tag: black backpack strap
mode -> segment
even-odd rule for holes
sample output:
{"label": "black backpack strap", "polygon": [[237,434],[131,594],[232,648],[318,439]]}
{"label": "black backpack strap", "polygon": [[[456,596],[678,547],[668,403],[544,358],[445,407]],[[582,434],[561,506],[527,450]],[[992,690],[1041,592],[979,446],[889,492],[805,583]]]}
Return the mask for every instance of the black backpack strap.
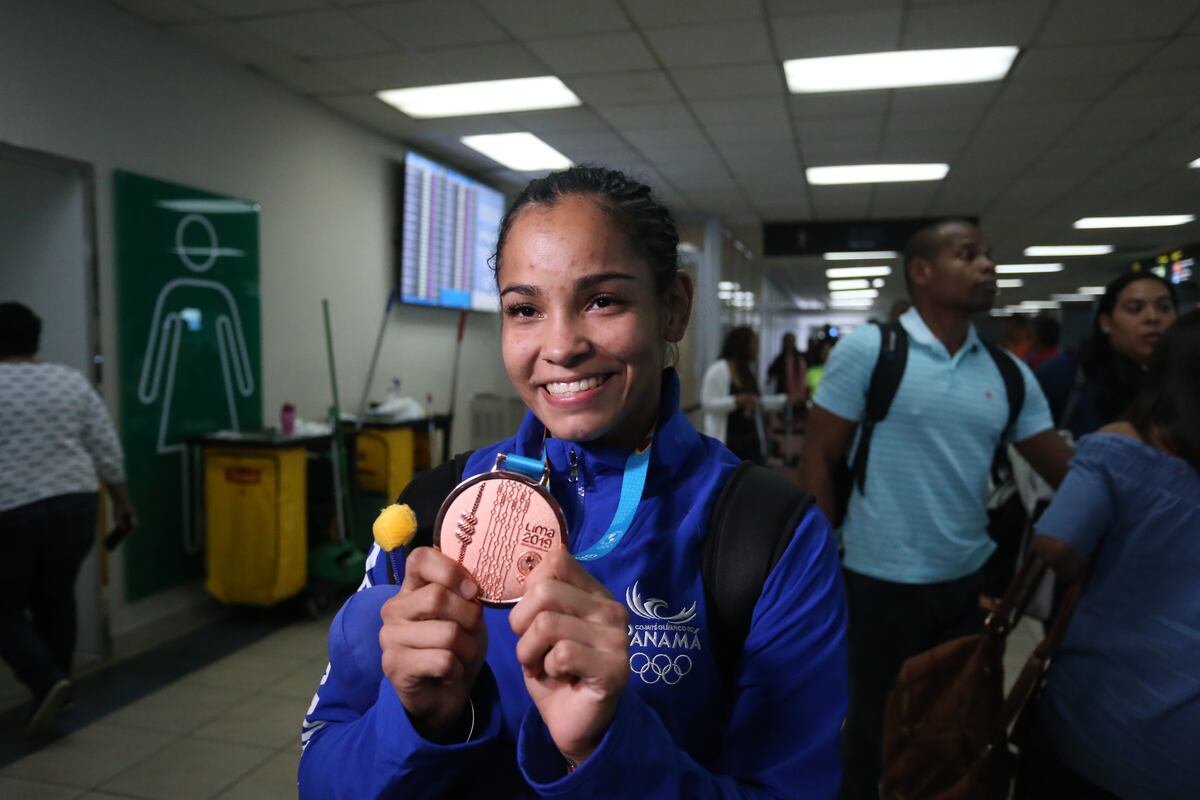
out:
{"label": "black backpack strap", "polygon": [[1003,448],[1008,437],[1021,413],[1025,397],[1025,383],[1023,375],[1017,363],[1004,350],[989,342],[984,342],[985,347],[995,363],[1004,383],[1008,407],[1008,418],[1000,439],[999,448]]}
{"label": "black backpack strap", "polygon": [[[409,505],[418,520],[418,530],[406,548],[410,551],[417,547],[432,545],[433,539],[433,526],[442,503],[449,494],[461,481],[466,462],[474,450],[457,454],[450,459],[430,469],[418,472],[404,488],[396,502]],[[389,574],[394,582],[396,576],[391,574],[391,563],[388,559]]]}
{"label": "black backpack strap", "polygon": [[750,627],[753,611],[768,577],[790,543],[795,530],[813,504],[813,498],[783,476],[749,461],[745,461],[735,469],[716,500],[708,526],[702,562],[702,574],[706,596],[708,629],[713,654],[722,677],[731,682]]}
{"label": "black backpack strap", "polygon": [[908,351],[908,337],[900,321],[886,323],[874,323],[880,328],[881,338],[880,351],[871,376],[858,443],[851,466],[853,481],[860,493],[864,493],[870,447],[875,426],[886,418],[904,375]]}

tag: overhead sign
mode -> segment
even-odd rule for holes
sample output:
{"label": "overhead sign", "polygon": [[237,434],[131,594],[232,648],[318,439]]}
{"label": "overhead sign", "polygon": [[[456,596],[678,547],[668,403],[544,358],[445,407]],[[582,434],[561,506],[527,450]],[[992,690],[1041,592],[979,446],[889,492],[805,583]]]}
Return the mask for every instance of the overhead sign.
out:
{"label": "overhead sign", "polygon": [[[939,222],[948,218],[911,218],[905,219],[814,222],[765,223],[763,227],[764,257],[819,256],[828,252],[863,251],[892,251],[901,252],[911,236],[925,226]],[[978,224],[977,217],[965,216],[955,218]]]}

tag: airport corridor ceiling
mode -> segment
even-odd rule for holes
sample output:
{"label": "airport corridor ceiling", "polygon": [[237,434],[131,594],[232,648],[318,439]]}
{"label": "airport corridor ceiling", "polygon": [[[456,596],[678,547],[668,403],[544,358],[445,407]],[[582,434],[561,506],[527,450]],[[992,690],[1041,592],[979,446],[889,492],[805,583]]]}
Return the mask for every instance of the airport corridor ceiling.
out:
{"label": "airport corridor ceiling", "polygon": [[[681,218],[709,213],[740,227],[770,221],[849,220],[956,215],[981,217],[1001,262],[1024,261],[1023,248],[1036,244],[1114,243],[1116,254],[1086,261],[1095,276],[1158,249],[1200,240],[1200,221],[1180,227],[1093,231],[1072,229],[1072,221],[1084,216],[1195,213],[1200,205],[1200,169],[1187,167],[1200,156],[1200,1],[1184,0],[554,0],[111,0],[157,27],[249,67],[346,117],[513,193],[528,180],[459,143],[463,135],[530,131],[577,163],[596,162],[634,171],[658,189]],[[1013,45],[1022,48],[1012,69],[1001,81],[963,85],[799,95],[788,91],[781,62],[789,59],[887,51]],[[557,75],[583,102],[575,108],[423,120],[410,118],[374,97],[377,90],[542,75]],[[916,183],[811,186],[804,169],[828,164],[943,162],[951,167],[945,180]],[[823,280],[789,279],[789,263],[771,270],[793,294],[823,293]],[[1076,270],[1069,278],[1049,276],[1029,297],[1070,290],[1089,279]]]}

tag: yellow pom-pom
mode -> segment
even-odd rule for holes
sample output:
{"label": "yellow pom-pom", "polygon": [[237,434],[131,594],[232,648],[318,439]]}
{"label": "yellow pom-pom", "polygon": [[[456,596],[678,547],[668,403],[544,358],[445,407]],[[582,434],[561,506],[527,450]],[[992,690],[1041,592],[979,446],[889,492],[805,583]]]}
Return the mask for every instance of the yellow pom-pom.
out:
{"label": "yellow pom-pom", "polygon": [[381,511],[373,524],[373,533],[376,543],[385,551],[391,551],[404,546],[412,539],[417,529],[417,520],[415,514],[407,504],[392,504]]}

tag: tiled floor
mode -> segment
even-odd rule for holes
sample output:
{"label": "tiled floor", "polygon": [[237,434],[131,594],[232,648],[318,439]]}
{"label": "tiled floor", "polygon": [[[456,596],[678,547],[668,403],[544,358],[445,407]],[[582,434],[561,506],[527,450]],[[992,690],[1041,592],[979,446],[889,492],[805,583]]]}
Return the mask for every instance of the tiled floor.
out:
{"label": "tiled floor", "polygon": [[0,769],[0,797],[24,800],[99,798],[267,800],[296,797],[296,770],[299,753],[299,725],[325,668],[325,647],[329,618],[314,622],[299,622],[278,631]]}
{"label": "tiled floor", "polygon": [[[144,800],[271,800],[296,797],[299,725],[325,667],[328,619],[292,624],[11,764],[0,770],[0,797],[27,800],[87,800],[103,798],[138,798]],[[1005,675],[1011,681],[1037,640],[1037,627],[1026,620],[1011,635]]]}

